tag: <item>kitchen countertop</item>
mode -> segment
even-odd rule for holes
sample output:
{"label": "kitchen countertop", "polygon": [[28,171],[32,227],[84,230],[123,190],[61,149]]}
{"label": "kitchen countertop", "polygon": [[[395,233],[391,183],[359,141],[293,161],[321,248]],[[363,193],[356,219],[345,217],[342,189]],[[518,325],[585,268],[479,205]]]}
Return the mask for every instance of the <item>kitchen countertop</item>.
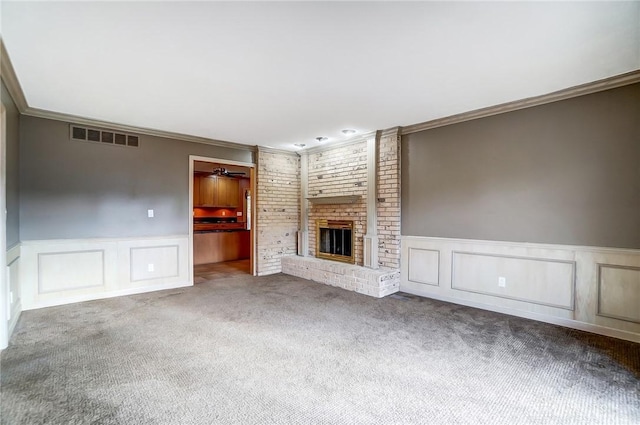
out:
{"label": "kitchen countertop", "polygon": [[245,230],[245,223],[194,223],[194,231],[224,231]]}
{"label": "kitchen countertop", "polygon": [[197,234],[211,233],[228,232],[249,232],[249,230],[245,229],[218,229],[198,230],[194,229],[194,233]]}

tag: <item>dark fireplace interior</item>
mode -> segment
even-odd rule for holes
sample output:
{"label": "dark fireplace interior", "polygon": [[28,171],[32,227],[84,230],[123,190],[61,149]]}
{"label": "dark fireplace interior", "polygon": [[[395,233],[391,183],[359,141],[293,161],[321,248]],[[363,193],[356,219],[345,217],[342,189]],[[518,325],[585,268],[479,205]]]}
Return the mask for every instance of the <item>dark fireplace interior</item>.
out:
{"label": "dark fireplace interior", "polygon": [[353,249],[353,221],[322,220],[317,220],[317,244],[316,257],[352,263],[354,262]]}

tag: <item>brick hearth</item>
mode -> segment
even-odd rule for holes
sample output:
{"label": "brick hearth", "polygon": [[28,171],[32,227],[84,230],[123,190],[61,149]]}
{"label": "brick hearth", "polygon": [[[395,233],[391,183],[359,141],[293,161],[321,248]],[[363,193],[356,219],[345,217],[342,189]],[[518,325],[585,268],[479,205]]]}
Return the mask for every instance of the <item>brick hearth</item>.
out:
{"label": "brick hearth", "polygon": [[282,272],[291,275],[375,297],[379,298],[398,292],[400,283],[400,271],[396,269],[380,268],[376,270],[355,265],[320,259],[312,257],[290,256],[281,258]]}

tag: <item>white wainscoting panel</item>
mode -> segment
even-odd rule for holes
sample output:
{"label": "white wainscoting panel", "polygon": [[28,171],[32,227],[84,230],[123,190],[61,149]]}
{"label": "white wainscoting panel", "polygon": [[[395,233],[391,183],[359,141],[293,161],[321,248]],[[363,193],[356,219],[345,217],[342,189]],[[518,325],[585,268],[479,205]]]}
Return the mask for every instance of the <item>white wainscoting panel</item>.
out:
{"label": "white wainscoting panel", "polygon": [[[187,236],[169,236],[152,238],[57,240],[23,241],[20,274],[22,305],[25,310],[68,303],[191,285],[191,275],[188,271],[188,257],[189,253]],[[154,264],[150,272],[150,264]]]}
{"label": "white wainscoting panel", "polygon": [[[550,306],[573,310],[574,300],[575,262],[550,259],[521,257],[491,254],[462,252],[454,251],[452,259],[452,288],[454,289]],[[502,278],[504,287],[499,285]]]}
{"label": "white wainscoting panel", "polygon": [[5,294],[8,301],[9,324],[8,329],[8,336],[10,337],[17,323],[22,310],[20,280],[20,259],[21,253],[20,244],[17,244],[8,250],[6,255],[7,263],[7,288],[9,293]]}
{"label": "white wainscoting panel", "polygon": [[105,254],[104,250],[87,250],[89,251],[69,252],[46,252],[38,254],[38,294],[44,294],[54,292],[88,288],[103,287],[105,283],[105,267],[104,260]]}
{"label": "white wainscoting panel", "polygon": [[179,255],[179,244],[169,246],[147,247],[140,247],[130,248],[130,256],[131,262],[130,279],[132,282],[146,280],[178,277],[180,260]]}
{"label": "white wainscoting panel", "polygon": [[423,296],[557,324],[640,342],[640,250],[525,243],[403,236],[401,256],[401,291]]}
{"label": "white wainscoting panel", "polygon": [[635,267],[606,264],[598,264],[598,314],[602,316],[628,321],[640,324],[640,267]]}
{"label": "white wainscoting panel", "polygon": [[188,238],[138,240],[126,240],[118,243],[119,261],[119,282],[126,282],[127,287],[135,287],[160,284],[169,285],[179,282],[189,281],[191,275],[188,269],[188,257],[189,251]]}
{"label": "white wainscoting panel", "polygon": [[408,267],[408,277],[409,281],[417,283],[438,286],[439,284],[439,258],[440,254],[438,250],[414,248],[409,248],[408,251],[409,258]]}

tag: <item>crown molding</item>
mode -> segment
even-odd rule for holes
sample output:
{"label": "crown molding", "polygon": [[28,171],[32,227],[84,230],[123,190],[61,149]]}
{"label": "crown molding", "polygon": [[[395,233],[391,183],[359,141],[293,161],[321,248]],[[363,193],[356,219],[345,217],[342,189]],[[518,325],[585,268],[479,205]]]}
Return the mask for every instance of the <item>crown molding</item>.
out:
{"label": "crown molding", "polygon": [[397,137],[401,135],[402,133],[403,128],[399,126],[387,129],[381,131],[381,133],[380,137],[390,137],[392,136]]}
{"label": "crown molding", "polygon": [[298,152],[296,152],[285,150],[273,148],[262,146],[256,146],[256,147],[258,154],[263,153],[282,154],[280,155],[298,156]]}
{"label": "crown molding", "polygon": [[8,53],[2,39],[0,37],[0,76],[13,100],[19,112],[22,113],[29,107],[12,64]]}
{"label": "crown molding", "polygon": [[408,126],[402,127],[401,131],[401,135],[409,134],[444,126],[463,122],[527,108],[564,100],[615,88],[640,82],[640,69],[633,71],[573,87],[542,95],[475,110]]}
{"label": "crown molding", "polygon": [[[640,82],[640,68],[626,73],[542,95],[492,106],[403,127],[395,127],[383,130],[380,134],[375,131],[355,136],[345,141],[312,147],[301,151],[308,154],[321,152],[365,141],[372,137],[385,137],[395,135],[403,135],[509,112],[573,98]],[[3,41],[0,36],[0,76],[20,113],[24,115],[74,123],[89,126],[135,133],[184,141],[211,145],[254,152],[267,152],[291,155],[300,155],[300,152],[293,152],[285,150],[248,145],[173,132],[116,123],[35,108],[29,106],[14,69]]]}
{"label": "crown molding", "polygon": [[189,142],[198,143],[248,151],[255,152],[255,146],[224,141],[196,136],[180,133],[122,124],[94,119],[68,114],[50,111],[31,107],[27,107],[23,114],[29,116],[66,122],[105,129],[134,133],[177,140]]}
{"label": "crown molding", "polygon": [[254,146],[184,134],[110,122],[73,115],[45,110],[29,106],[14,69],[4,43],[0,37],[0,75],[14,101],[19,112],[23,115],[60,121],[84,125],[91,127],[95,127],[166,138],[177,140],[211,145],[254,152],[256,151],[256,147]]}
{"label": "crown molding", "polygon": [[359,143],[364,142],[372,138],[377,137],[378,133],[377,131],[371,131],[373,132],[363,133],[343,141],[331,143],[327,143],[322,145],[317,146],[308,148],[302,151],[303,152],[308,154],[312,154],[326,151]]}

